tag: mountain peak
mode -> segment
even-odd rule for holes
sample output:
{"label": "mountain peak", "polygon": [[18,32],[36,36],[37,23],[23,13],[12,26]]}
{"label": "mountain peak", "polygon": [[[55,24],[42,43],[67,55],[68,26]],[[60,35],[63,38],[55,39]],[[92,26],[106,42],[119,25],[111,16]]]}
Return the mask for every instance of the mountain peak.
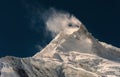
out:
{"label": "mountain peak", "polygon": [[[108,59],[113,60],[119,60],[120,55],[116,53],[119,53],[120,51],[119,49],[112,46],[110,48],[106,48],[107,44],[106,46],[91,35],[91,33],[89,33],[85,26],[80,22],[76,24],[76,22],[73,23],[73,21],[71,26],[68,25],[66,26],[70,26],[69,27],[60,32],[45,48],[41,51],[34,55],[33,58],[34,58],[38,59],[42,57],[51,58],[49,57],[53,58],[57,58],[55,57],[54,57],[57,53],[57,55],[61,55],[61,53],[66,53],[68,54],[72,52],[72,51],[80,53],[83,53],[95,55]],[[110,54],[113,53],[115,54]]]}
{"label": "mountain peak", "polygon": [[51,17],[50,16],[46,22],[47,29],[56,34],[57,34],[55,38],[43,49],[32,57],[24,58],[9,57],[5,57],[0,59],[0,77],[81,77],[120,77],[120,49],[111,45],[99,41],[91,35],[86,28],[76,17],[64,14],[58,13],[55,12]]}
{"label": "mountain peak", "polygon": [[[84,47],[83,46],[85,42],[85,46],[87,43],[88,46],[92,44],[92,39],[88,36],[90,36],[90,34],[85,27],[80,21],[78,23],[78,20],[73,17],[70,18],[70,23],[66,25],[68,26],[62,31],[61,30],[59,34],[58,32],[58,34],[45,48],[41,51],[37,53],[37,54],[33,56],[34,58],[38,58],[42,56],[47,57],[53,57],[56,52],[60,51],[64,52],[63,51],[67,52],[68,51],[79,51],[77,52],[81,51],[82,46],[83,47],[85,51],[86,52],[86,47],[85,47]],[[87,51],[89,51],[89,49],[87,48],[88,50]],[[81,45],[81,48],[80,47]]]}

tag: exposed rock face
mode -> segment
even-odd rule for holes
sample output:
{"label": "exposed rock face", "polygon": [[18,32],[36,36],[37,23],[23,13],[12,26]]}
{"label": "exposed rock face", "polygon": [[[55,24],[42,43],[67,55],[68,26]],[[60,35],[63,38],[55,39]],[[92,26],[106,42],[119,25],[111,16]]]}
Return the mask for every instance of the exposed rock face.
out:
{"label": "exposed rock face", "polygon": [[9,57],[10,56],[6,57],[0,59],[0,77],[120,77],[120,49],[102,42],[100,42],[93,37],[87,30],[84,25],[79,22],[78,21],[79,20],[75,19],[71,21],[75,21],[77,20],[77,23],[76,22],[72,22],[72,24],[70,25],[68,25],[68,29],[65,31],[61,31],[45,48],[32,57],[25,58]]}

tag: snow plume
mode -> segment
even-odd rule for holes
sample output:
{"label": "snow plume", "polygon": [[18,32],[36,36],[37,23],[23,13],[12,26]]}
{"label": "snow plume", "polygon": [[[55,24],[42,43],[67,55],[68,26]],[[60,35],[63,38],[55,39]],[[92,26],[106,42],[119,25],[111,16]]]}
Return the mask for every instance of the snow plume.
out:
{"label": "snow plume", "polygon": [[80,27],[81,23],[75,16],[70,14],[70,13],[63,11],[60,10],[60,11],[53,8],[45,9],[47,8],[37,8],[39,9],[34,9],[32,10],[31,23],[30,22],[31,26],[31,30],[32,29],[39,33],[44,33],[45,37],[46,36],[50,35],[50,31],[51,32],[53,39],[59,32],[63,31],[67,33],[71,33],[70,34],[74,31]]}
{"label": "snow plume", "polygon": [[30,18],[30,29],[38,34],[40,34],[41,41],[38,41],[37,45],[35,45],[35,48],[39,50],[40,50],[50,42],[59,32],[63,31],[67,33],[71,33],[77,29],[78,29],[78,28],[80,25],[81,24],[79,20],[74,16],[64,11],[59,11],[53,8],[47,8],[49,9],[42,7],[36,6],[32,7],[32,5],[28,5],[30,6],[27,5],[27,7],[30,14],[29,15],[31,16],[27,16]]}
{"label": "snow plume", "polygon": [[43,17],[46,25],[46,29],[50,31],[51,31],[53,37],[57,36],[55,35],[62,31],[68,34],[76,30],[80,27],[81,23],[75,16],[71,15],[70,14],[63,11],[58,11],[52,8],[53,9],[50,9],[44,13]]}

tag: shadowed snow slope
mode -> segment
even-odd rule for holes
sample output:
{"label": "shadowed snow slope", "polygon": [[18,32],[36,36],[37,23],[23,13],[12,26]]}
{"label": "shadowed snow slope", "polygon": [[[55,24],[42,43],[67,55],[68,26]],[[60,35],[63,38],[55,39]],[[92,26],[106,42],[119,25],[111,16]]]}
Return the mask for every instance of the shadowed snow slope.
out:
{"label": "shadowed snow slope", "polygon": [[[0,59],[0,77],[120,77],[120,49],[111,45],[101,42],[96,39],[90,34],[82,23],[74,17],[72,16],[68,16],[67,22],[60,22],[66,26],[60,29],[58,34],[44,49],[33,56],[33,57],[23,58],[9,57],[11,56],[4,57]],[[54,21],[57,25],[58,20],[57,22],[53,17],[52,22]],[[48,23],[53,25],[50,20]]]}

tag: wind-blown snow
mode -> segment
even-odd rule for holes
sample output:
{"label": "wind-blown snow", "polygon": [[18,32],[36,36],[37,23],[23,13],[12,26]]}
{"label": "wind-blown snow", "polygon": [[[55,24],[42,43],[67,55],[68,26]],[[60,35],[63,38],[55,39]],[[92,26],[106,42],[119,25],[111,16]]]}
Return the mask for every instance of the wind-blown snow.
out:
{"label": "wind-blown snow", "polygon": [[81,23],[75,16],[71,15],[68,13],[59,12],[53,9],[50,11],[53,13],[49,13],[52,15],[48,16],[48,17],[45,22],[48,30],[52,32],[53,36],[54,36],[60,32],[62,31],[66,33],[67,34],[71,34],[75,31],[77,31],[81,24]]}

